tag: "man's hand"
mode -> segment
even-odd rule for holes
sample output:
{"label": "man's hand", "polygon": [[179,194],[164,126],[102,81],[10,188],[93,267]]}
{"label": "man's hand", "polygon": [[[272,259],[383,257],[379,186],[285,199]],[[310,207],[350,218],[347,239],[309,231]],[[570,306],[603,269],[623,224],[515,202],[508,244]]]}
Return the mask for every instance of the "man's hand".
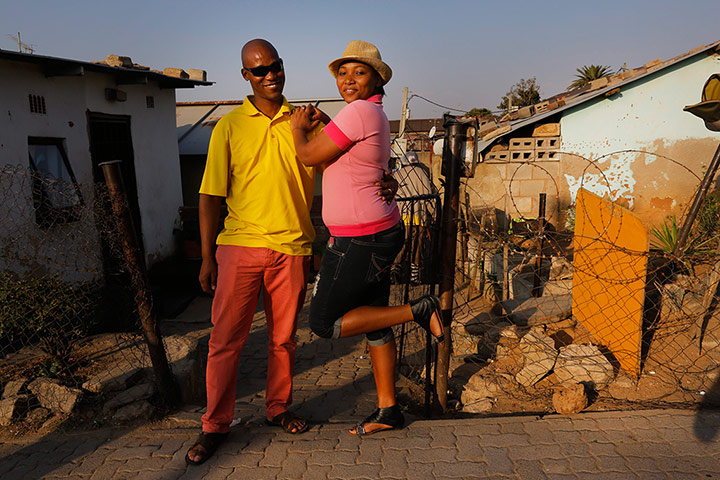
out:
{"label": "man's hand", "polygon": [[199,280],[202,290],[209,295],[214,296],[217,282],[218,267],[216,262],[212,259],[203,259],[199,275]]}
{"label": "man's hand", "polygon": [[388,204],[392,202],[396,194],[399,187],[399,183],[397,181],[388,171],[384,171],[383,178],[381,181],[375,183],[375,185],[380,187],[378,195],[382,197],[384,201]]}
{"label": "man's hand", "polygon": [[318,121],[326,125],[330,123],[331,119],[326,113],[319,109],[311,105],[308,105],[308,110],[310,114],[313,121]]}

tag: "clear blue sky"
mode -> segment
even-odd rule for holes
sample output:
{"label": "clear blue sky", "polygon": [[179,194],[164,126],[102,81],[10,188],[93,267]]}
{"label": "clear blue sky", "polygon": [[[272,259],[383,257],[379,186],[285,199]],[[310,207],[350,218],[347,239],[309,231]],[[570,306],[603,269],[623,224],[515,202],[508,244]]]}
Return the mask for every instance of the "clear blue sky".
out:
{"label": "clear blue sky", "polygon": [[[571,82],[576,68],[586,64],[634,67],[660,57],[666,59],[720,39],[720,0],[634,0],[597,2],[575,1],[373,1],[246,1],[127,0],[122,2],[98,0],[67,1],[0,0],[0,49],[17,50],[17,45],[6,35],[21,32],[23,41],[34,45],[38,54],[90,61],[103,59],[110,53],[131,56],[134,62],[158,69],[173,67],[206,69],[215,86],[178,91],[179,101],[239,99],[251,91],[240,75],[240,48],[247,40],[258,37],[272,41],[285,61],[288,80],[285,91],[287,98],[339,96],[326,65],[340,55],[349,40],[360,39],[375,43],[395,74],[387,87],[386,112],[391,119],[399,118],[403,88],[449,107],[465,110],[475,107],[496,108],[502,95],[519,79],[536,76],[543,98],[563,91]],[[415,97],[410,103],[412,119],[440,116],[444,110]]]}

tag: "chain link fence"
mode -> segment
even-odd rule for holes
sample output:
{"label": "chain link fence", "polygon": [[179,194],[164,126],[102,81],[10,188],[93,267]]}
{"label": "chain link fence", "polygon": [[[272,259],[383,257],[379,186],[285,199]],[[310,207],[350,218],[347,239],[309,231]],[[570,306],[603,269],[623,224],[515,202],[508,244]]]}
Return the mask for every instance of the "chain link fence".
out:
{"label": "chain link fence", "polygon": [[[671,217],[649,229],[629,211],[601,198],[613,196],[609,188],[595,195],[580,188],[575,204],[562,217],[563,224],[552,225],[543,218],[516,218],[501,224],[488,217],[489,205],[469,205],[468,194],[461,215],[452,331],[454,355],[450,384],[459,410],[478,413],[557,412],[567,413],[589,408],[637,408],[717,404],[720,397],[718,379],[720,355],[720,324],[717,309],[717,288],[720,277],[719,195],[707,195],[685,248],[673,254],[681,220]],[[600,171],[597,161],[586,160],[588,170]],[[523,168],[543,168],[528,161]],[[467,183],[464,191],[472,193]],[[512,180],[508,190],[512,196]]]}
{"label": "chain link fence", "polygon": [[[62,181],[42,172],[15,166],[0,167],[0,278],[0,423],[17,425],[18,429],[36,427],[49,419],[86,411],[88,420],[97,423],[107,420],[123,421],[135,417],[152,415],[157,396],[149,358],[136,308],[136,289],[123,254],[123,241],[112,213],[108,188],[103,184],[80,184]],[[135,395],[127,395],[127,390],[136,389]]]}
{"label": "chain link fence", "polygon": [[[686,247],[672,255],[681,219],[670,218],[647,231],[627,210],[592,196],[579,195],[575,205],[554,225],[541,218],[518,218],[503,224],[488,205],[471,204],[472,188],[466,182],[461,195],[452,332],[453,355],[449,386],[456,408],[475,413],[499,413],[568,411],[586,408],[628,408],[714,404],[719,397],[720,334],[716,294],[720,273],[718,231],[720,196],[706,197]],[[0,217],[0,382],[3,392],[0,422],[6,425],[21,418],[38,424],[58,412],[69,414],[81,402],[110,418],[127,406],[114,400],[122,390],[137,389],[133,411],[150,416],[157,393],[137,311],[136,285],[123,254],[123,243],[111,213],[109,193],[104,185],[81,185],[61,182],[22,167],[0,168],[0,196],[4,207]],[[420,164],[403,165],[396,175],[401,186],[397,199],[407,231],[406,245],[393,268],[391,304],[402,304],[427,293],[438,293],[438,247],[440,236],[440,196]],[[396,327],[400,373],[424,386],[426,406],[433,389],[435,352],[425,332],[412,324]],[[598,168],[589,160],[587,170]]]}

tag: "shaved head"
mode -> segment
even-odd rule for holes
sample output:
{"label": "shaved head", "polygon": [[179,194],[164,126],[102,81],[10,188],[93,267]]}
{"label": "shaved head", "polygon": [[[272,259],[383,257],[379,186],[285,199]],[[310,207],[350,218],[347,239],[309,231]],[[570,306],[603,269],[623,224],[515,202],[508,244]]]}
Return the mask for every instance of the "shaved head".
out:
{"label": "shaved head", "polygon": [[244,45],[241,52],[242,60],[242,77],[250,83],[254,96],[252,101],[259,110],[271,118],[278,112],[283,103],[282,93],[285,81],[285,74],[282,62],[275,47],[265,39],[254,39]]}
{"label": "shaved head", "polygon": [[247,42],[243,47],[241,53],[241,59],[244,67],[248,66],[251,61],[257,54],[259,50],[263,50],[272,57],[279,58],[278,52],[272,44],[266,40],[262,39],[254,39]]}

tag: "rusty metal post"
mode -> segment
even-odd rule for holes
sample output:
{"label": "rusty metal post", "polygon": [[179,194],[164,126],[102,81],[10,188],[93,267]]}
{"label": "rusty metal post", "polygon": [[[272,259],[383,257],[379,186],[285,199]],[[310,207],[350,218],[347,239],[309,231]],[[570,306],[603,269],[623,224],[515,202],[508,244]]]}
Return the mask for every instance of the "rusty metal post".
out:
{"label": "rusty metal post", "polygon": [[690,208],[679,233],[672,253],[675,256],[679,255],[682,251],[689,235],[690,230],[705,199],[710,186],[720,164],[720,146],[719,144],[713,158],[694,197],[693,202]]}
{"label": "rusty metal post", "polygon": [[540,193],[539,196],[538,230],[538,236],[535,271],[532,293],[532,297],[536,297],[540,296],[541,271],[542,265],[542,255],[544,243],[544,230],[546,210],[546,193]]}
{"label": "rusty metal post", "polygon": [[179,391],[174,377],[169,366],[161,335],[155,313],[148,283],[146,267],[139,245],[139,241],[136,235],[131,214],[128,205],[120,168],[121,160],[101,163],[117,227],[121,237],[124,255],[131,278],[136,300],[136,306],[141,322],[159,392],[166,407],[176,405],[179,398]]}
{"label": "rusty metal post", "polygon": [[438,400],[444,412],[447,407],[447,392],[450,355],[452,350],[451,343],[451,329],[456,261],[457,238],[459,213],[459,194],[460,178],[464,168],[464,151],[462,147],[466,143],[467,129],[471,125],[449,115],[444,115],[445,136],[442,160],[445,173],[445,180],[440,251],[440,297],[445,338],[439,349],[437,362],[436,385]]}

